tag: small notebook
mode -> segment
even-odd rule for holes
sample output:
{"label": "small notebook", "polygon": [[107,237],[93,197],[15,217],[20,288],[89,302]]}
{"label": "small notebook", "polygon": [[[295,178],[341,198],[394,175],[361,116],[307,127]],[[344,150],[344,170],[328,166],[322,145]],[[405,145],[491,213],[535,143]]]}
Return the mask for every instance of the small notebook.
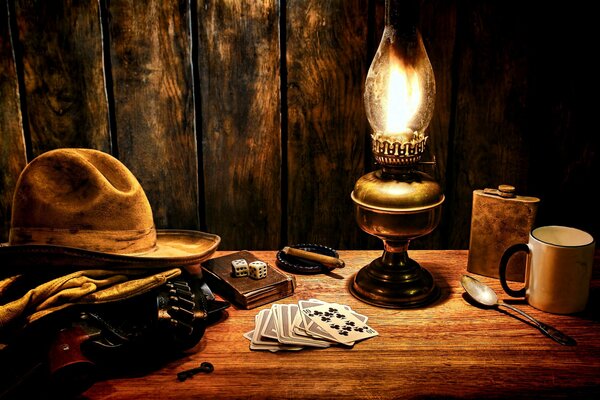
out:
{"label": "small notebook", "polygon": [[232,270],[231,261],[244,258],[248,263],[259,260],[253,253],[243,250],[228,255],[210,259],[202,263],[203,273],[209,287],[226,299],[243,309],[251,309],[292,295],[296,285],[295,278],[281,272],[267,263],[267,274],[265,278],[256,280],[248,276],[244,277],[235,277],[231,275]]}

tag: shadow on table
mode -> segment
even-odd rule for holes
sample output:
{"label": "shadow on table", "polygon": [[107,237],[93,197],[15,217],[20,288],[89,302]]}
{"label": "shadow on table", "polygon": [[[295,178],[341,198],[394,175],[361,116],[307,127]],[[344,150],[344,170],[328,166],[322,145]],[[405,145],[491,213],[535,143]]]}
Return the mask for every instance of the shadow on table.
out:
{"label": "shadow on table", "polygon": [[[584,311],[578,313],[568,314],[567,315],[580,318],[591,321],[600,321],[600,287],[591,287],[589,294],[588,302]],[[504,302],[515,306],[529,306],[525,299],[512,299],[503,299]],[[555,315],[550,313],[546,313],[549,315]]]}
{"label": "shadow on table", "polygon": [[452,287],[444,277],[440,275],[435,273],[435,268],[434,270],[427,268],[433,274],[436,285],[440,288],[441,293],[439,299],[432,305],[435,306],[441,305],[445,303],[449,300],[454,289]]}

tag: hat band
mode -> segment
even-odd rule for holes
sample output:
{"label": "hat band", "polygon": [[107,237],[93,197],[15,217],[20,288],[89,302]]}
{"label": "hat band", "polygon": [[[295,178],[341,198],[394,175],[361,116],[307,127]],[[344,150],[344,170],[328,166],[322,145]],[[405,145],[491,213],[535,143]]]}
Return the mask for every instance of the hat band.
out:
{"label": "hat band", "polygon": [[153,225],[151,228],[136,230],[105,231],[97,230],[65,229],[18,227],[10,228],[9,239],[9,245],[46,245],[71,247],[106,253],[125,254],[147,252],[156,247],[156,231]]}

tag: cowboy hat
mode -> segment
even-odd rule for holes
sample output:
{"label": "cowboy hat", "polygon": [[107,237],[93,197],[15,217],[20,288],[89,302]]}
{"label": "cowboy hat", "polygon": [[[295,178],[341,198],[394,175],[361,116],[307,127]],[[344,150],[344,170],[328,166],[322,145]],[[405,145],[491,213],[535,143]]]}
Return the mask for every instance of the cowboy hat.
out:
{"label": "cowboy hat", "polygon": [[214,252],[220,243],[220,237],[213,234],[188,230],[155,230],[151,207],[139,182],[126,166],[110,155],[93,149],[57,149],[45,153],[32,160],[23,170],[17,182],[12,205],[12,217],[8,243],[0,245],[0,265],[14,267],[30,267],[38,265],[84,268],[93,268],[110,266],[129,267],[156,267],[187,266],[200,264]]}

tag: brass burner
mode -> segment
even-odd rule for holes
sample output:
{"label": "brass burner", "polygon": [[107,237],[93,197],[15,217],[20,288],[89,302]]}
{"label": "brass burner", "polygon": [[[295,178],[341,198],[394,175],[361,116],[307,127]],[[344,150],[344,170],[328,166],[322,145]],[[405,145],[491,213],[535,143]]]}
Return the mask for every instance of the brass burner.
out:
{"label": "brass burner", "polygon": [[413,165],[419,162],[425,149],[426,142],[428,137],[415,132],[414,137],[410,141],[402,142],[381,134],[372,135],[372,152],[377,163],[381,165],[392,166],[404,166]]}

